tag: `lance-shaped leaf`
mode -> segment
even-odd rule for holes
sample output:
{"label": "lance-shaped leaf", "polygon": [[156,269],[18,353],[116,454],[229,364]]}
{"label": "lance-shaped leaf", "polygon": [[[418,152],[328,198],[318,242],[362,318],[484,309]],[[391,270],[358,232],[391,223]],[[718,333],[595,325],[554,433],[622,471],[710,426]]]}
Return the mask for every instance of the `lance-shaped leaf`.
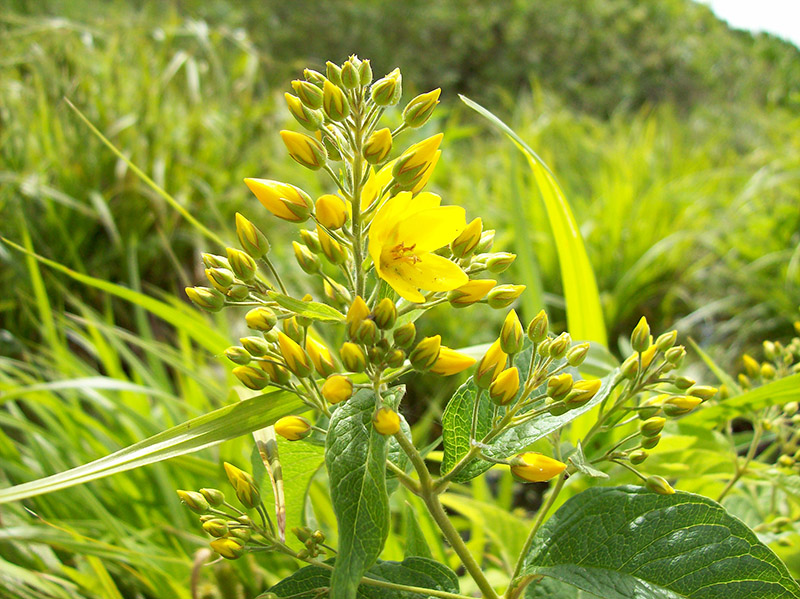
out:
{"label": "lance-shaped leaf", "polygon": [[326,437],[326,451],[325,460],[330,482],[331,496],[338,524],[339,542],[336,564],[330,582],[330,599],[355,599],[360,578],[375,562],[380,554],[389,531],[389,510],[386,478],[387,438],[374,430],[372,422],[376,401],[374,393],[368,389],[362,389],[333,412]]}
{"label": "lance-shaped leaf", "polygon": [[800,598],[800,589],[778,557],[756,537],[755,533],[715,502],[702,496],[679,492],[672,495],[662,495],[645,490],[641,487],[626,486],[613,488],[592,488],[568,500],[536,534],[521,574],[533,578],[543,576],[554,578],[605,599],[628,599],[632,597],[647,599],[790,599]]}
{"label": "lance-shaped leaf", "polygon": [[282,307],[300,316],[314,320],[330,322],[344,322],[345,316],[340,312],[332,307],[322,303],[311,301],[304,301],[273,291],[268,292],[269,297]]}
{"label": "lance-shaped leaf", "polygon": [[276,391],[257,396],[216,410],[181,424],[87,464],[47,477],[0,490],[0,504],[35,496],[70,487],[153,463],[201,450],[227,440],[246,434],[272,424],[282,417],[300,411],[305,405],[296,395],[282,391]]}

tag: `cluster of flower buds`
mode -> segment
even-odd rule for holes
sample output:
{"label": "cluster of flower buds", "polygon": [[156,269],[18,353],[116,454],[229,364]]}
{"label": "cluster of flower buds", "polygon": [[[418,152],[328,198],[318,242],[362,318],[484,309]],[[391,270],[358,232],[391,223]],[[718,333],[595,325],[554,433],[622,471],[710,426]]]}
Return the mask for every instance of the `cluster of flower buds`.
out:
{"label": "cluster of flower buds", "polygon": [[[744,368],[744,372],[738,375],[738,381],[743,389],[747,389],[800,372],[800,337],[796,336],[786,345],[778,341],[765,340],[762,345],[763,349],[764,361],[760,362],[748,354],[742,355],[742,361]],[[800,321],[795,323],[795,327],[800,335]]]}
{"label": "cluster of flower buds", "polygon": [[316,558],[325,547],[325,536],[323,532],[319,530],[313,530],[308,527],[305,526],[301,527],[296,527],[292,528],[292,532],[305,547],[297,555],[298,559],[304,559],[309,557]]}
{"label": "cluster of flower buds", "polygon": [[[241,557],[247,550],[247,543],[255,533],[268,542],[272,540],[268,532],[257,527],[246,513],[227,502],[224,493],[217,489],[205,488],[198,491],[177,490],[177,494],[182,503],[194,512],[200,515],[200,522],[204,531],[215,539],[210,543],[212,549],[223,558],[232,560]],[[259,490],[252,476],[248,473],[226,462],[224,466],[230,483],[240,503],[248,510],[255,509],[261,514],[265,514]]]}

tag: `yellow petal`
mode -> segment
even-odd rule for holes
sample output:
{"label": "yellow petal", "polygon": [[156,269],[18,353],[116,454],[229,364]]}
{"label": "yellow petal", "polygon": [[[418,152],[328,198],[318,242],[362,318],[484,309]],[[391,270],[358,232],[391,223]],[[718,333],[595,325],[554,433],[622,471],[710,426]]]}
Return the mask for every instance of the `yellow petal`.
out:
{"label": "yellow petal", "polygon": [[468,277],[458,265],[440,256],[430,253],[419,255],[415,263],[403,261],[394,261],[386,270],[393,270],[399,276],[416,287],[431,291],[448,291],[460,287],[468,282]]}
{"label": "yellow petal", "polygon": [[423,210],[403,219],[397,226],[397,239],[403,242],[406,247],[414,247],[414,254],[430,252],[448,244],[459,235],[466,226],[465,210],[457,206],[447,206]]}
{"label": "yellow petal", "polygon": [[421,303],[425,301],[424,297],[419,291],[418,287],[408,281],[394,269],[390,268],[378,273],[400,296],[409,301],[417,303]]}

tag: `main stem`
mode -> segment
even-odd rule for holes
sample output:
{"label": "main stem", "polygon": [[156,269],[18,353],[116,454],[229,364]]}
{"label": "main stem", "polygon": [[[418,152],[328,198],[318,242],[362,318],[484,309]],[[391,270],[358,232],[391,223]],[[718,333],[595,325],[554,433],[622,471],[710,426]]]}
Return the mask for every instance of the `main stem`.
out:
{"label": "main stem", "polygon": [[401,431],[396,434],[395,438],[402,449],[408,456],[417,472],[420,479],[420,495],[434,520],[449,543],[461,560],[464,566],[470,575],[475,581],[485,598],[492,599],[499,599],[498,595],[485,576],[480,566],[476,561],[446,514],[433,485],[433,479],[423,459],[415,447]]}
{"label": "main stem", "polygon": [[362,270],[362,264],[364,259],[362,242],[363,238],[361,215],[361,189],[363,174],[363,160],[362,151],[363,139],[361,106],[359,103],[356,107],[353,117],[354,121],[354,138],[355,143],[352,172],[352,221],[354,266],[356,275],[355,288],[355,293],[363,298],[365,294],[364,274]]}

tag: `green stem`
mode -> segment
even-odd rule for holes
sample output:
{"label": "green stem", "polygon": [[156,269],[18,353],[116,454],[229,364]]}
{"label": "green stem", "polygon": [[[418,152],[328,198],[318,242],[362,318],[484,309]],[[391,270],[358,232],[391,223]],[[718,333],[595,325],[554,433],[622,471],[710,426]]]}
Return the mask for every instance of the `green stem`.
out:
{"label": "green stem", "polygon": [[754,434],[747,452],[744,462],[740,467],[737,456],[737,463],[736,470],[734,475],[720,494],[716,502],[721,502],[722,500],[739,480],[745,472],[750,462],[754,457],[763,432],[762,427],[757,423],[754,430]]}
{"label": "green stem", "polygon": [[287,290],[281,278],[273,264],[266,255],[263,258],[263,260],[271,272],[278,284],[281,290],[284,295],[288,295]]}

